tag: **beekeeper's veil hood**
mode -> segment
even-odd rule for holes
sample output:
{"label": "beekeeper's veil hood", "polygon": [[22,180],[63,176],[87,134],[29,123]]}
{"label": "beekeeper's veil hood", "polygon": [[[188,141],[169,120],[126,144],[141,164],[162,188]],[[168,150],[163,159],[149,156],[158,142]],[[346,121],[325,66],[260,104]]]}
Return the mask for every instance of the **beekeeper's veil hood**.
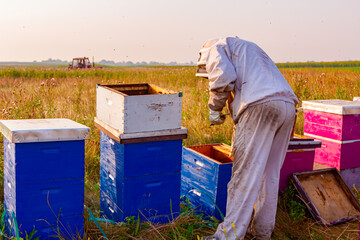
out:
{"label": "beekeeper's veil hood", "polygon": [[209,53],[211,47],[216,44],[219,40],[220,39],[210,39],[206,41],[199,52],[200,55],[197,64],[198,68],[196,74],[197,77],[201,77],[208,78],[208,74],[206,70],[206,61],[208,57]]}

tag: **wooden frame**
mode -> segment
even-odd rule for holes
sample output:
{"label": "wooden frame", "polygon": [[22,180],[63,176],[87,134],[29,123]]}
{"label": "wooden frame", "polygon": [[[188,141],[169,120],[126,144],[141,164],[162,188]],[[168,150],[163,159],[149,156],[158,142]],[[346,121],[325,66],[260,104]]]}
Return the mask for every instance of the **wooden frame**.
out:
{"label": "wooden frame", "polygon": [[128,134],[123,134],[95,117],[94,122],[96,127],[117,142],[121,144],[140,143],[158,141],[165,141],[183,139],[187,139],[187,129],[183,127],[179,129],[167,130],[148,132]]}
{"label": "wooden frame", "polygon": [[[355,196],[347,185],[337,169],[335,167],[330,169],[324,169],[299,173],[295,173],[292,175],[293,183],[297,191],[299,192],[312,215],[317,221],[327,226],[331,226],[337,224],[354,219],[360,217],[360,205],[358,201]],[[338,195],[342,194],[345,198],[341,199],[342,201],[338,200],[341,205],[343,201],[347,201],[348,205],[351,205],[353,208],[352,212],[356,212],[356,214],[351,214],[345,217],[340,218],[335,220],[334,219],[329,221],[322,216],[323,210],[321,210],[322,206],[321,205],[316,198],[309,196],[314,193],[309,193],[304,185],[305,180],[304,179],[308,177],[314,177],[313,185],[318,183],[315,178],[318,174],[322,178],[328,177],[324,175],[332,175],[336,181],[338,185],[338,190],[343,192],[337,192]],[[331,201],[337,201],[335,198],[335,200],[329,195],[323,194],[318,187],[318,192],[320,201],[327,201],[328,198],[330,202]],[[327,209],[327,211],[335,211],[338,213],[343,209],[337,208]],[[334,187],[333,185],[328,187]]]}

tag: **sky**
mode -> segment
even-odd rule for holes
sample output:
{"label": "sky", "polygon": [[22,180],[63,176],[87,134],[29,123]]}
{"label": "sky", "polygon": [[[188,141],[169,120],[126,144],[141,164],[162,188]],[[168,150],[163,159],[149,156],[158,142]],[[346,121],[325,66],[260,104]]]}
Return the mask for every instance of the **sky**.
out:
{"label": "sky", "polygon": [[51,58],[69,61],[74,57],[94,56],[95,61],[106,60],[120,61],[147,62],[154,61],[167,63],[173,61],[180,63],[196,62],[199,50],[207,38],[237,37],[257,43],[276,62],[333,61],[360,60],[360,0],[196,0],[86,0],[0,0],[0,61],[39,61]]}

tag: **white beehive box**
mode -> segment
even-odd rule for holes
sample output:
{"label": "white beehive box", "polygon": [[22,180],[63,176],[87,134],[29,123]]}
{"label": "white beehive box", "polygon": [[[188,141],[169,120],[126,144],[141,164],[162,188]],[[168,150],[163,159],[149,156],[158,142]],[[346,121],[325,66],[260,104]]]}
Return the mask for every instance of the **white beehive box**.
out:
{"label": "white beehive box", "polygon": [[131,133],[181,128],[182,94],[171,91],[149,84],[122,84],[118,85],[97,85],[97,118],[117,130],[122,133]]}

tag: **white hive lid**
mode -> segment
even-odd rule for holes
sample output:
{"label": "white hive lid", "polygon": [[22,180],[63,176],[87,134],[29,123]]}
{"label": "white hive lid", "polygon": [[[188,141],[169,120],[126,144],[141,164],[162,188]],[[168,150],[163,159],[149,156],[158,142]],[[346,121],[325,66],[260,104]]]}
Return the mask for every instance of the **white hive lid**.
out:
{"label": "white hive lid", "polygon": [[353,101],[334,99],[330,99],[332,100],[319,100],[303,101],[302,104],[303,109],[320,111],[330,113],[345,115],[360,114],[360,101]]}
{"label": "white hive lid", "polygon": [[1,132],[7,139],[13,143],[45,142],[56,141],[63,141],[80,140],[89,139],[90,128],[86,126],[73,121],[68,119],[25,119],[23,120],[0,120],[0,128]]}

